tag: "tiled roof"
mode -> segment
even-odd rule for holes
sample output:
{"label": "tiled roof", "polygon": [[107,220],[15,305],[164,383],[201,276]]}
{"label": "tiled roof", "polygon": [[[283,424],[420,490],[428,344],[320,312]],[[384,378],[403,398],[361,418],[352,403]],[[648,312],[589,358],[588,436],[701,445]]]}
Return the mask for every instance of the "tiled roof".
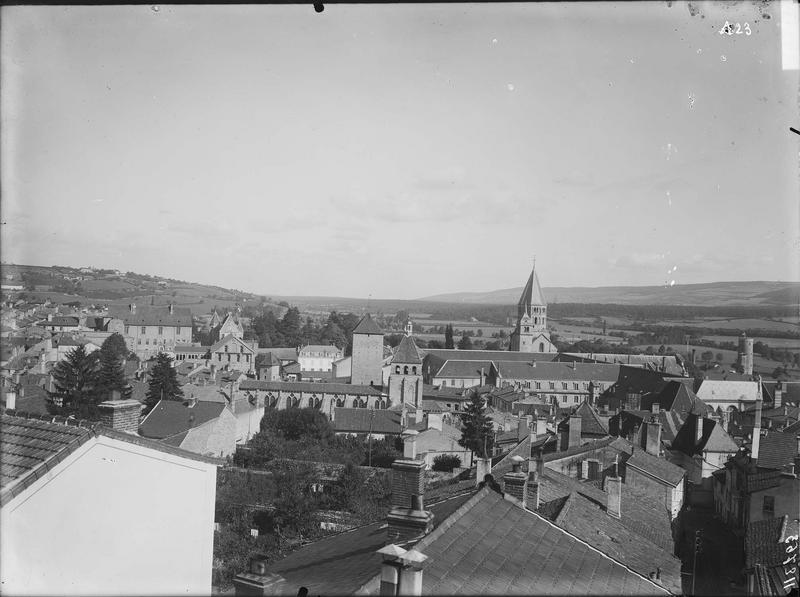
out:
{"label": "tiled roof", "polygon": [[496,364],[500,377],[508,379],[526,379],[555,380],[596,381],[612,383],[618,379],[620,365],[597,363],[536,362],[536,367],[527,362],[499,361]]}
{"label": "tiled roof", "polygon": [[375,334],[384,335],[381,330],[371,317],[369,312],[362,317],[353,330],[352,334]]}
{"label": "tiled roof", "polygon": [[246,348],[248,352],[255,353],[255,350],[247,343],[242,340],[231,334],[228,334],[219,340],[212,346],[208,349],[213,353],[222,350],[227,343],[233,342],[234,344],[238,344]]}
{"label": "tiled roof", "polygon": [[563,451],[555,452],[544,454],[544,461],[549,462],[573,456],[585,452],[589,452],[610,446],[621,452],[630,444],[621,438],[608,437],[589,442],[579,446],[575,446]]}
{"label": "tiled roof", "polygon": [[472,361],[448,360],[444,365],[436,374],[437,377],[458,378],[476,378],[480,377],[482,367],[485,375],[491,370],[492,361]]}
{"label": "tiled roof", "polygon": [[55,316],[50,320],[44,320],[40,322],[37,322],[37,325],[46,326],[57,326],[61,327],[66,326],[79,326],[79,317],[59,316]]}
{"label": "tiled roof", "polygon": [[373,386],[351,384],[333,383],[298,382],[287,382],[246,379],[240,382],[239,388],[242,390],[251,390],[291,392],[316,393],[381,396],[381,391]]}
{"label": "tiled roof", "polygon": [[648,576],[659,567],[662,571],[661,583],[672,593],[676,595],[681,594],[681,561],[673,555],[671,547],[665,549],[626,527],[621,520],[607,514],[606,508],[573,491],[567,498],[556,501],[563,503],[554,521],[557,525],[635,571],[644,576]]}
{"label": "tiled roof", "polygon": [[508,452],[503,457],[492,469],[491,473],[495,478],[499,482],[505,474],[511,471],[513,463],[511,459],[515,456],[519,456],[527,461],[531,454],[531,440],[529,434],[523,440],[518,442],[515,447]]}
{"label": "tiled roof", "polygon": [[626,568],[538,515],[522,508],[485,487],[435,530],[416,545],[417,550],[428,556],[423,577],[423,593],[429,595],[479,594],[493,593],[509,595],[516,594],[528,595],[545,593],[566,595],[595,594],[668,594],[661,587]]}
{"label": "tiled roof", "polygon": [[685,470],[671,463],[664,459],[648,453],[641,449],[637,449],[626,462],[626,466],[638,469],[668,483],[674,487],[676,487],[685,474]]}
{"label": "tiled roof", "polygon": [[2,458],[0,466],[0,487],[5,498],[6,490],[10,489],[17,482],[31,476],[33,481],[40,476],[37,471],[45,472],[94,435],[90,428],[48,423],[41,420],[20,418],[2,415],[2,434],[0,434],[0,454]]}
{"label": "tiled roof", "polygon": [[792,520],[787,516],[763,520],[752,523],[748,526],[745,535],[745,544],[746,568],[751,568],[758,564],[768,567],[780,565],[786,558],[786,546],[782,541],[788,535],[796,535],[800,533],[797,520]]}
{"label": "tiled roof", "polygon": [[641,354],[637,355],[616,353],[559,353],[559,360],[570,358],[585,359],[590,361],[612,363],[623,365],[635,366],[650,371],[654,371],[658,370],[662,367],[666,370],[662,373],[673,375],[681,375],[682,371],[677,359],[674,355],[647,355]]}
{"label": "tiled roof", "polygon": [[401,415],[400,411],[377,409],[353,408],[346,408],[336,407],[334,411],[334,429],[338,432],[367,433],[386,434],[401,434]]}
{"label": "tiled roof", "polygon": [[147,416],[140,426],[140,432],[142,436],[155,439],[163,439],[189,430],[219,417],[225,407],[225,403],[215,402],[197,401],[192,407],[190,401],[161,400]]}
{"label": "tiled roof", "polygon": [[274,347],[272,348],[262,348],[257,350],[258,354],[268,353],[272,354],[281,361],[293,361],[297,359],[297,349],[289,347]]}
{"label": "tiled roof", "polygon": [[688,388],[686,384],[679,381],[669,381],[654,401],[658,403],[662,409],[673,411],[685,417],[690,413],[708,413],[713,410],[700,400],[694,392]]}
{"label": "tiled roof", "polygon": [[122,319],[125,324],[135,326],[140,325],[172,326],[192,327],[192,318],[190,308],[182,307],[173,307],[173,313],[170,315],[168,306],[137,306],[133,313],[128,307],[111,306],[109,309],[109,315],[114,318]]}
{"label": "tiled roof", "polygon": [[529,362],[535,359],[538,363],[551,361],[556,358],[557,353],[527,353],[511,351],[500,351],[467,349],[424,349],[425,355],[435,357],[443,361],[452,360],[495,361],[516,361]]}
{"label": "tiled roof", "polygon": [[[376,551],[387,544],[388,534],[385,521],[381,521],[325,538],[302,547],[269,567],[269,572],[284,578],[287,589],[283,593],[295,595],[299,586],[306,586],[310,595],[350,595],[380,572],[382,557]],[[445,520],[451,511],[461,506],[470,497],[466,494],[428,507],[434,516],[433,521],[435,525]]]}
{"label": "tiled roof", "polygon": [[581,433],[586,433],[600,435],[608,435],[608,425],[600,418],[599,414],[595,408],[591,406],[588,402],[584,401],[576,410],[574,414],[580,416],[582,420],[581,425]]}
{"label": "tiled roof", "polygon": [[174,348],[174,352],[178,354],[183,353],[192,354],[196,353],[201,354],[205,354],[209,350],[210,346],[200,346],[184,344],[176,344]]}
{"label": "tiled roof", "polygon": [[411,336],[404,336],[400,342],[392,358],[392,363],[407,364],[421,364],[422,360],[416,344]]}
{"label": "tiled roof", "polygon": [[790,434],[776,431],[768,431],[761,434],[757,464],[758,468],[781,469],[792,461],[794,457],[798,455],[798,440]]}

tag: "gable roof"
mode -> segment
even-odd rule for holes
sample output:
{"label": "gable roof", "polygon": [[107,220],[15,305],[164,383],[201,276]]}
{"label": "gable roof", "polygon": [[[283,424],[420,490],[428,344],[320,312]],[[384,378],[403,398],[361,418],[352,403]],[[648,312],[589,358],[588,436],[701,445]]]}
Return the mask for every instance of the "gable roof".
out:
{"label": "gable roof", "polygon": [[416,344],[411,336],[404,336],[400,342],[392,358],[391,363],[410,364],[421,364],[422,362],[419,351]]}
{"label": "gable roof", "polygon": [[191,401],[161,400],[146,417],[139,428],[142,436],[155,439],[163,439],[189,430],[219,417],[226,405],[217,401],[196,401],[193,407]]}
{"label": "gable roof", "polygon": [[701,419],[703,427],[700,441],[696,441],[696,433],[698,418],[697,414],[692,413],[687,416],[671,444],[671,449],[680,451],[689,456],[700,454],[705,451],[734,453],[738,452],[738,447],[716,421],[706,417]]}
{"label": "gable roof", "polygon": [[581,417],[581,434],[586,433],[600,435],[608,435],[608,425],[601,419],[597,410],[585,401],[575,410],[574,414]]}
{"label": "gable roof", "polygon": [[400,434],[402,430],[401,425],[401,411],[379,409],[351,408],[335,407],[334,412],[334,419],[333,424],[336,432],[367,433],[386,434]]}
{"label": "gable roof", "polygon": [[164,445],[159,442],[110,429],[89,421],[54,417],[43,418],[7,414],[2,415],[0,441],[0,504],[4,505],[81,446],[99,436],[103,436],[186,458],[217,465],[222,461]]}
{"label": "gable roof", "polygon": [[492,361],[474,361],[448,360],[439,370],[435,375],[437,377],[460,378],[480,378],[482,368],[485,375],[489,373],[492,365]]}
{"label": "gable roof", "polygon": [[[604,363],[552,362],[541,362],[537,360],[534,367],[531,362],[505,361],[496,361],[496,367],[499,377],[510,379],[530,379],[574,381],[596,381],[612,383],[618,379],[620,365]],[[546,392],[547,388],[541,390]]]}
{"label": "gable roof", "polygon": [[654,401],[660,405],[661,409],[673,411],[685,417],[690,413],[708,413],[713,410],[704,403],[686,384],[676,380],[672,380],[667,382],[666,386],[658,393],[657,397]]}
{"label": "gable roof", "polygon": [[241,381],[239,386],[240,390],[257,390],[275,392],[282,392],[354,395],[381,396],[381,390],[373,386],[355,384],[303,382],[255,380],[247,378]]}
{"label": "gable roof", "polygon": [[241,339],[231,334],[228,334],[222,338],[217,341],[214,345],[209,348],[206,347],[206,349],[213,353],[218,351],[223,348],[227,344],[232,342],[241,346],[245,347],[249,353],[255,353],[255,350],[251,346]]}
{"label": "gable roof", "polygon": [[423,579],[423,593],[430,595],[478,594],[490,593],[505,594],[637,594],[669,594],[666,590],[639,575],[540,516],[518,506],[487,487],[471,498],[435,530],[418,543],[414,548],[428,556]]}
{"label": "gable roof", "polygon": [[371,317],[370,313],[366,313],[359,321],[353,330],[352,334],[370,334],[383,335],[382,331]]}
{"label": "gable roof", "polygon": [[135,311],[131,312],[129,308],[124,306],[115,306],[113,305],[109,307],[109,315],[114,318],[121,319],[127,325],[145,325],[192,327],[192,321],[191,309],[186,307],[173,307],[173,313],[169,313],[169,306],[137,306]]}
{"label": "gable roof", "polygon": [[631,467],[644,472],[675,487],[677,486],[686,473],[684,469],[661,458],[651,454],[639,448],[626,460],[626,467]]}
{"label": "gable roof", "polygon": [[696,392],[697,396],[707,403],[721,401],[731,402],[746,401],[755,402],[759,393],[759,386],[758,382],[752,381],[737,381],[704,379]]}

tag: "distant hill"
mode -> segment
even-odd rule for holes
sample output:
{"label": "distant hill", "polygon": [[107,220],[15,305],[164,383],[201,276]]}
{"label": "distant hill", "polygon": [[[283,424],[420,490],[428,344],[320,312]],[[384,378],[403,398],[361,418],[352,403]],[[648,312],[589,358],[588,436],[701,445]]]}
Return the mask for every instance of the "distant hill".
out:
{"label": "distant hill", "polygon": [[[668,286],[620,286],[598,287],[544,287],[543,292],[548,303],[598,303],[646,305],[722,306],[733,305],[752,306],[765,305],[788,306],[800,304],[800,282],[753,281],[749,282],[722,282]],[[476,304],[515,304],[519,299],[522,287],[484,292],[467,292],[443,294],[417,299],[423,301]]]}

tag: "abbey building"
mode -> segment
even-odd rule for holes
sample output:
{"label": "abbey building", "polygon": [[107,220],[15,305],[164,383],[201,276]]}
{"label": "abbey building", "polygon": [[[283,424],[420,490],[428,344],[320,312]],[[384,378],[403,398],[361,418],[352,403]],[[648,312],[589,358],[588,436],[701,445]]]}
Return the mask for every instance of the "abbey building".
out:
{"label": "abbey building", "polygon": [[558,351],[551,341],[547,326],[547,305],[535,269],[535,262],[532,271],[519,300],[516,326],[511,335],[510,351],[533,353],[554,353]]}

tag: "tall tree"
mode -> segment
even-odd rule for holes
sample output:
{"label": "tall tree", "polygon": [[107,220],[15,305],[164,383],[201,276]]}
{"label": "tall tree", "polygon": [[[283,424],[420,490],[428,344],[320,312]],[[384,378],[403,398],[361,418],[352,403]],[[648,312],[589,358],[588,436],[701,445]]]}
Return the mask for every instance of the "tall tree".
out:
{"label": "tall tree", "polygon": [[488,458],[492,452],[494,443],[494,431],[492,421],[486,412],[486,403],[482,396],[476,391],[472,391],[469,397],[470,399],[465,408],[465,412],[461,415],[462,423],[462,436],[457,443],[463,447],[473,451],[479,458]]}
{"label": "tall tree", "polygon": [[445,349],[451,349],[455,348],[453,336],[453,329],[452,324],[448,324],[445,329]]}
{"label": "tall tree", "polygon": [[458,344],[458,349],[464,350],[468,350],[473,348],[472,339],[464,332]]}
{"label": "tall tree", "polygon": [[130,351],[129,351],[124,337],[118,333],[113,333],[101,344],[101,351],[106,352],[110,352],[116,355],[120,360],[124,360],[128,358]]}
{"label": "tall tree", "polygon": [[127,380],[124,370],[123,362],[114,343],[109,344],[108,341],[114,336],[110,336],[103,344],[100,350],[99,367],[97,374],[96,385],[96,390],[100,398],[105,399],[110,399],[114,391],[120,392],[121,397],[126,399],[131,396],[132,389]]}
{"label": "tall tree", "polygon": [[172,359],[164,353],[159,353],[156,358],[156,362],[151,370],[150,375],[149,386],[146,395],[146,405],[149,411],[162,399],[167,400],[181,400],[183,397],[183,392],[178,381],[176,372],[172,365]]}
{"label": "tall tree", "polygon": [[279,329],[283,337],[283,341],[286,345],[294,347],[301,343],[301,323],[299,309],[296,307],[290,307],[280,321]]}
{"label": "tall tree", "polygon": [[49,392],[48,410],[53,414],[95,420],[99,419],[99,412],[97,406],[105,398],[100,396],[96,390],[97,374],[97,356],[93,354],[88,354],[83,346],[78,346],[67,354],[64,360],[58,362],[53,372],[54,391]]}

